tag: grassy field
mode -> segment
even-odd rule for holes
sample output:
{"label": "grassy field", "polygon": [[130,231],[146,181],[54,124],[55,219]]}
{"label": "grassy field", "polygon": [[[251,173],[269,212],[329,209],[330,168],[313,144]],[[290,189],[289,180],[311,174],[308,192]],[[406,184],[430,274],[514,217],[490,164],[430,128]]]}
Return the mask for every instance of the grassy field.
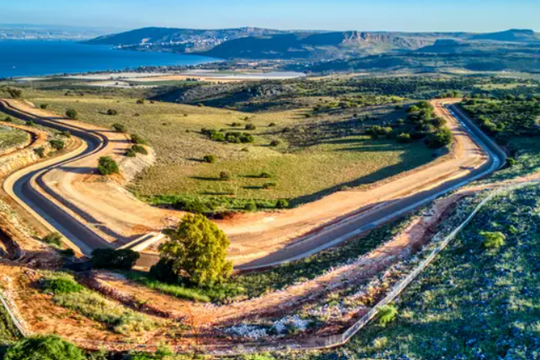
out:
{"label": "grassy field", "polygon": [[[309,110],[303,109],[253,114],[213,108],[146,101],[144,104],[137,104],[134,98],[89,95],[81,96],[65,96],[62,91],[33,92],[26,89],[25,96],[37,105],[48,104],[50,109],[61,114],[69,108],[77,109],[80,120],[107,127],[115,123],[124,124],[130,133],[138,133],[157,151],[158,163],[141,176],[133,186],[134,193],[155,204],[173,202],[178,196],[213,197],[240,199],[274,200],[282,198],[291,199],[294,205],[310,201],[346,186],[354,187],[377,181],[424,164],[432,159],[432,152],[421,143],[399,144],[394,140],[372,140],[363,134],[361,122],[353,119],[374,116],[373,123],[391,122],[405,115],[402,110],[396,110],[390,105],[364,109],[336,114],[309,117]],[[200,133],[202,128],[250,133],[256,138],[253,144],[231,144],[212,141]],[[202,162],[203,156],[216,155],[217,161],[211,164]],[[108,109],[119,111],[117,116],[105,115]],[[256,130],[243,130],[247,124],[255,126]],[[228,180],[219,179],[222,172],[227,173]],[[271,178],[259,178],[262,172],[268,173]],[[274,183],[270,189],[263,189],[267,183]],[[272,141],[280,142],[277,146],[270,146]],[[321,131],[330,136],[320,137]],[[233,128],[232,123],[240,124]],[[313,138],[317,141],[304,141]]]}
{"label": "grassy field", "polygon": [[[27,141],[29,136],[26,132],[19,130],[14,129],[9,127],[0,125],[0,151],[6,149],[16,146]],[[0,118],[3,119],[2,115],[0,113]]]}

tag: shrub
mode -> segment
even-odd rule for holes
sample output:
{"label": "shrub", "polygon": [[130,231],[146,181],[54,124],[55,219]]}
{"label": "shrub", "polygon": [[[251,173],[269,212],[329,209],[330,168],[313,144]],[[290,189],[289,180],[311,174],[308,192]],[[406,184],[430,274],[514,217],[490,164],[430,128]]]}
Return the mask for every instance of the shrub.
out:
{"label": "shrub", "polygon": [[51,233],[42,238],[42,241],[49,244],[59,246],[57,247],[61,247],[62,243],[62,236],[60,233],[56,232],[52,233]]}
{"label": "shrub", "polygon": [[259,176],[259,178],[261,178],[268,179],[272,177],[272,175],[270,173],[266,172],[261,172]]}
{"label": "shrub", "polygon": [[148,155],[148,151],[147,150],[144,146],[138,145],[134,145],[130,148],[136,153],[138,153],[144,155]]}
{"label": "shrub", "polygon": [[121,132],[123,133],[127,132],[127,128],[124,124],[116,123],[112,125],[112,129],[117,132]]}
{"label": "shrub", "polygon": [[278,199],[276,203],[276,208],[281,209],[285,209],[289,207],[289,202],[285,199]]}
{"label": "shrub", "polygon": [[21,340],[7,350],[4,360],[85,360],[86,358],[82,351],[72,344],[63,340],[57,336],[37,336],[26,338]]}
{"label": "shrub", "polygon": [[254,142],[254,138],[253,135],[247,133],[239,132],[227,132],[224,137],[227,142],[232,143],[250,143]]}
{"label": "shrub", "polygon": [[71,134],[69,131],[65,130],[66,131],[62,131],[58,134],[60,134],[60,136],[62,136],[66,138],[71,138],[72,135]]}
{"label": "shrub", "polygon": [[224,181],[228,181],[230,180],[230,176],[228,172],[222,171],[219,176],[220,178],[220,180]]}
{"label": "shrub", "polygon": [[50,140],[49,142],[52,148],[53,148],[59,151],[63,149],[65,145],[64,142],[64,141],[56,139],[52,139],[54,140]]}
{"label": "shrub", "polygon": [[271,189],[277,187],[277,183],[275,182],[268,182],[263,185],[263,189],[268,189],[266,190]]}
{"label": "shrub", "polygon": [[256,130],[256,126],[253,124],[246,124],[245,126],[245,130]]}
{"label": "shrub", "polygon": [[22,90],[18,89],[8,88],[7,91],[12,98],[17,99],[22,97]]}
{"label": "shrub", "polygon": [[10,116],[6,116],[4,119],[5,122],[12,122],[13,120]]}
{"label": "shrub", "polygon": [[34,152],[41,158],[44,158],[45,156],[45,148],[43,147],[39,147],[35,149],[34,148]]}
{"label": "shrub", "polygon": [[74,109],[68,109],[65,114],[68,118],[72,119],[76,119],[78,115],[77,111]]}
{"label": "shrub", "polygon": [[397,141],[400,143],[407,143],[411,142],[411,135],[407,133],[401,133],[401,134],[397,136]]}
{"label": "shrub", "polygon": [[75,293],[80,292],[85,288],[70,277],[66,276],[52,276],[44,278],[41,285],[42,289],[45,293],[51,293],[55,295],[60,294]]}
{"label": "shrub", "polygon": [[270,127],[275,127],[276,125],[277,124],[273,122],[268,125]]}
{"label": "shrub", "polygon": [[47,109],[48,108],[48,104],[41,104],[40,107],[42,109]]}
{"label": "shrub", "polygon": [[113,250],[115,249],[97,249],[92,252],[92,267],[99,269],[131,270],[137,261],[140,258],[140,254],[134,251],[127,249]]}
{"label": "shrub", "polygon": [[505,245],[506,236],[503,233],[499,232],[481,232],[480,234],[484,239],[483,245],[485,248],[495,250]]}
{"label": "shrub", "polygon": [[437,149],[448,145],[452,143],[452,135],[451,131],[447,128],[441,128],[428,139],[428,145],[430,148]]}
{"label": "shrub", "polygon": [[145,100],[143,99],[138,99],[136,102],[136,104],[140,104],[140,105],[145,103]]}
{"label": "shrub", "polygon": [[34,127],[35,125],[35,124],[33,120],[30,120],[26,121],[25,125],[30,127]]}
{"label": "shrub", "polygon": [[244,210],[249,212],[253,212],[257,211],[257,206],[255,202],[254,201],[250,201],[246,203],[244,207]]}
{"label": "shrub", "polygon": [[115,116],[118,115],[118,111],[114,109],[108,109],[107,111],[107,115],[111,116]]}
{"label": "shrub", "polygon": [[186,211],[191,213],[200,214],[204,214],[211,213],[215,211],[215,205],[211,203],[205,203],[198,199],[193,200],[189,200],[179,199],[173,205],[176,209]]}
{"label": "shrub", "polygon": [[380,308],[378,314],[378,319],[380,324],[384,326],[392,322],[396,319],[398,312],[397,308],[393,305],[387,305]]}
{"label": "shrub", "polygon": [[156,264],[152,266],[149,273],[151,277],[157,280],[168,284],[172,284],[178,282],[178,277],[174,270],[174,263],[172,260],[164,259],[160,259]]}
{"label": "shrub", "polygon": [[100,174],[105,176],[113,174],[118,174],[119,172],[119,168],[117,164],[111,157],[106,156],[104,157],[100,157],[98,163],[98,171]]}
{"label": "shrub", "polygon": [[269,145],[272,147],[276,147],[280,145],[282,143],[278,140],[272,140]]}
{"label": "shrub", "polygon": [[130,136],[131,142],[135,144],[142,145],[146,144],[146,142],[143,138],[136,134],[131,134]]}
{"label": "shrub", "polygon": [[132,149],[134,148],[129,148],[131,149],[126,150],[125,155],[126,157],[130,157],[131,158],[136,157],[136,152]]}
{"label": "shrub", "polygon": [[221,283],[232,274],[232,263],[226,260],[227,250],[230,243],[226,235],[213,223],[202,215],[194,215],[188,214],[183,219],[178,228],[168,233],[169,240],[159,247],[161,258],[172,262],[173,269],[178,278],[182,279],[184,282],[198,286],[210,286]]}
{"label": "shrub", "polygon": [[210,163],[215,163],[217,159],[218,158],[214,155],[205,155],[203,158],[203,162]]}

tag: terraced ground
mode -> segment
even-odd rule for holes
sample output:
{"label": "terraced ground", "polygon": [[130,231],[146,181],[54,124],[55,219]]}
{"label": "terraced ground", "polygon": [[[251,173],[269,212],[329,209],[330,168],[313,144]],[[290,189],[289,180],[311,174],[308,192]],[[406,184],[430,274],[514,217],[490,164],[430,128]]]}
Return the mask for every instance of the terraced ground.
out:
{"label": "terraced ground", "polygon": [[[253,114],[213,108],[146,101],[144,104],[137,104],[134,98],[90,95],[68,96],[56,91],[39,92],[25,91],[25,96],[37,105],[48,104],[50,109],[62,115],[69,107],[77,110],[80,119],[86,122],[109,127],[114,123],[126,125],[128,132],[140,134],[157,151],[158,163],[141,175],[132,188],[137,195],[154,204],[169,204],[182,197],[225,198],[224,207],[242,209],[246,200],[254,199],[260,201],[262,207],[272,207],[272,201],[282,198],[290,199],[294,205],[312,201],[345,186],[358,186],[375,182],[432,161],[432,152],[420,142],[400,144],[395,140],[380,139],[375,141],[364,135],[363,127],[373,123],[392,123],[407,116],[403,110],[396,110],[394,105],[381,105],[354,111],[311,117],[309,109],[303,109]],[[201,133],[202,128],[250,133],[255,137],[254,143],[234,144],[212,141]],[[216,162],[209,164],[202,161],[204,155],[216,155]],[[116,116],[106,115],[109,108],[118,111]],[[269,178],[261,178],[260,173],[269,173]],[[363,122],[358,120],[367,116],[371,119]],[[254,130],[245,130],[246,126],[254,126]]]}

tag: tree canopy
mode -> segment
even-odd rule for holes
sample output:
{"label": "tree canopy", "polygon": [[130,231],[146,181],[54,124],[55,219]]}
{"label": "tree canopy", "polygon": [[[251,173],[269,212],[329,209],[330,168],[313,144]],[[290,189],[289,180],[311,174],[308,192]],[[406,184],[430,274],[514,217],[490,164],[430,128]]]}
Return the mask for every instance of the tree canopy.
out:
{"label": "tree canopy", "polygon": [[179,279],[187,283],[198,286],[210,286],[222,282],[232,274],[232,263],[226,260],[227,250],[230,243],[226,235],[212,222],[202,215],[187,214],[176,230],[172,230],[168,233],[170,240],[160,246],[161,259],[170,263],[173,271]]}

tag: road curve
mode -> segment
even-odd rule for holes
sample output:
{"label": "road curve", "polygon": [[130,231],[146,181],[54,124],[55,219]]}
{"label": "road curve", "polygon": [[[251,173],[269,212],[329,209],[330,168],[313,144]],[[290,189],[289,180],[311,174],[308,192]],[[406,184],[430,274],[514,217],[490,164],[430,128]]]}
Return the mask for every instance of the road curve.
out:
{"label": "road curve", "polygon": [[[451,178],[438,185],[395,200],[389,201],[360,214],[347,217],[339,222],[306,237],[285,248],[267,256],[237,267],[240,270],[249,270],[268,267],[303,258],[347,240],[404,214],[426,203],[443,194],[467,184],[496,170],[505,163],[505,154],[463,114],[460,113],[458,120],[464,133],[468,134],[473,140],[486,154],[486,162],[476,167],[461,172],[467,175]],[[57,122],[53,119],[40,117],[13,107],[8,102],[0,100],[0,107],[5,112],[26,120],[32,120],[38,124],[60,130],[67,130],[84,141],[87,145],[84,150],[72,157],[28,172],[13,183],[13,192],[17,198],[60,232],[84,254],[90,254],[93,249],[113,246],[59,206],[35,189],[36,184],[49,195],[54,197],[54,193],[43,180],[44,175],[53,169],[94,154],[107,146],[108,138],[96,132]],[[157,261],[157,256],[145,254],[138,265],[146,267]],[[452,111],[459,112],[454,106]]]}
{"label": "road curve", "polygon": [[488,175],[502,167],[506,161],[506,154],[487,136],[453,102],[447,104],[443,101],[434,101],[446,117],[450,116],[458,122],[458,131],[462,131],[470,137],[476,146],[484,152],[487,157],[485,162],[479,166],[472,168],[466,175],[448,179],[443,183],[438,185],[395,200],[386,202],[366,212],[351,216],[340,222],[306,237],[306,238],[267,256],[236,267],[237,270],[244,271],[255,270],[275,266],[304,258],[358,236],[389,221],[394,220],[442,195],[457,189]]}

